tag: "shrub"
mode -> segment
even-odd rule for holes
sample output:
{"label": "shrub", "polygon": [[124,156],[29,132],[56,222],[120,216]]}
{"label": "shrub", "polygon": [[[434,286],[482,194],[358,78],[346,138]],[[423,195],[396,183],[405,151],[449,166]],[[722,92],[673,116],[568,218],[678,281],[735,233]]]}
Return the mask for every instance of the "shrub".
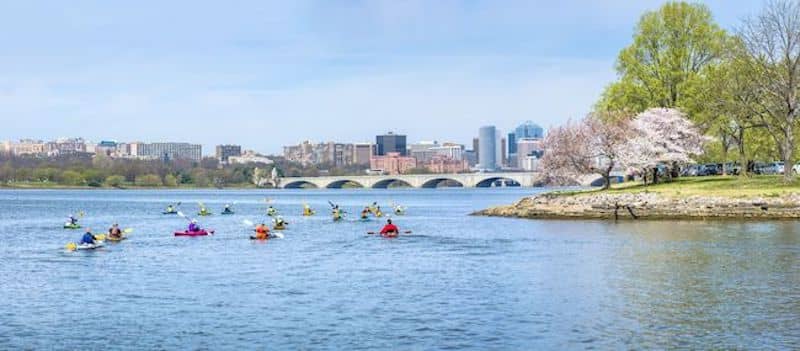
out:
{"label": "shrub", "polygon": [[162,186],[163,184],[161,179],[158,175],[154,174],[148,174],[144,175],[140,175],[135,178],[135,184],[139,186],[151,187],[155,187]]}

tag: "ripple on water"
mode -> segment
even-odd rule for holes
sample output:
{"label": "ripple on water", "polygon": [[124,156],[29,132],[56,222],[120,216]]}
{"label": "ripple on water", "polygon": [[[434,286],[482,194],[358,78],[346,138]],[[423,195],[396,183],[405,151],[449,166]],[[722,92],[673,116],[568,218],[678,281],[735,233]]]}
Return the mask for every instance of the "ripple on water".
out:
{"label": "ripple on water", "polygon": [[[531,189],[464,189],[457,191],[284,191],[279,192],[243,191],[60,191],[38,192],[0,191],[0,210],[0,227],[0,349],[104,349],[110,342],[118,349],[503,349],[796,349],[800,342],[800,290],[796,272],[800,271],[800,226],[796,223],[643,222],[627,223],[514,220],[464,216],[488,205],[511,203]],[[331,222],[327,216],[304,218],[298,215],[303,202],[324,210],[329,199],[353,210],[373,201],[402,203],[410,208],[409,214],[395,220],[413,234],[390,240],[364,233],[379,229],[380,223]],[[93,252],[66,253],[63,244],[80,239],[81,231],[60,230],[64,216],[77,206],[87,211],[82,223],[93,228],[104,228],[113,221],[136,229],[128,241]],[[186,225],[182,219],[157,214],[167,201],[183,201],[186,212],[199,200],[214,208],[236,200],[238,216],[202,218],[203,225],[217,230],[217,235],[201,238],[174,238],[172,232]],[[269,196],[291,224],[284,239],[258,243],[246,239],[250,230],[241,226],[241,219],[263,220],[263,197]],[[78,330],[84,338],[73,338]]]}

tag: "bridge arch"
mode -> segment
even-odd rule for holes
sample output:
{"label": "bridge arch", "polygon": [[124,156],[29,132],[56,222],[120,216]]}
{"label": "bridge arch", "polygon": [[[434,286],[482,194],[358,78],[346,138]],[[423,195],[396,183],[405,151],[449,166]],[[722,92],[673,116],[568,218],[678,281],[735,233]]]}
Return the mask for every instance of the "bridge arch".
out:
{"label": "bridge arch", "polygon": [[341,180],[333,181],[326,186],[326,188],[331,189],[340,189],[344,187],[345,185],[349,184],[353,186],[354,187],[362,188],[366,187],[362,184],[358,182],[352,180],[346,179]]}
{"label": "bridge arch", "polygon": [[475,187],[487,187],[498,186],[498,182],[499,183],[506,186],[515,186],[517,187],[521,185],[520,182],[512,178],[501,176],[491,176],[481,180],[476,183]]}
{"label": "bridge arch", "polygon": [[441,187],[464,187],[463,183],[453,179],[449,178],[436,178],[425,181],[422,185],[421,188],[436,188],[441,186],[439,185],[444,185]]}
{"label": "bridge arch", "polygon": [[399,184],[403,187],[413,187],[413,185],[406,181],[401,179],[393,178],[389,178],[387,179],[383,179],[374,183],[372,187],[372,188],[379,189],[384,189],[388,188],[393,184]]}
{"label": "bridge arch", "polygon": [[297,180],[299,181],[295,181],[285,184],[282,188],[289,189],[295,189],[314,188],[318,188],[320,187],[316,184],[312,182],[304,180]]}

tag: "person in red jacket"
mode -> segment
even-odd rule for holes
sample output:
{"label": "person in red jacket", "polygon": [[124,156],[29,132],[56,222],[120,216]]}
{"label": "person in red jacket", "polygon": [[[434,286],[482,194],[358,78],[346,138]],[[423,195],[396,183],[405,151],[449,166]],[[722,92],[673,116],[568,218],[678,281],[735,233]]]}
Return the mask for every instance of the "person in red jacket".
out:
{"label": "person in red jacket", "polygon": [[380,233],[382,236],[389,237],[396,237],[399,233],[399,229],[396,225],[392,224],[392,220],[388,219],[386,225],[381,229]]}

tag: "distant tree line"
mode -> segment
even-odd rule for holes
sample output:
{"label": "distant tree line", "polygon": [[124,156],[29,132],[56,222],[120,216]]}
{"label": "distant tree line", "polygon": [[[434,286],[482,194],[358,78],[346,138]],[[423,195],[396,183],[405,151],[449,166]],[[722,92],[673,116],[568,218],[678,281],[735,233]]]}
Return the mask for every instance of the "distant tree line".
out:
{"label": "distant tree line", "polygon": [[254,169],[259,165],[239,165],[220,167],[216,158],[205,158],[200,162],[181,160],[168,161],[150,160],[113,159],[101,156],[95,157],[87,154],[64,155],[55,157],[19,156],[4,154],[0,156],[0,184],[11,185],[15,183],[30,183],[34,185],[57,185],[70,186],[113,187],[122,188],[131,186],[152,187],[212,187],[241,186],[251,184]]}
{"label": "distant tree line", "polygon": [[259,168],[269,173],[277,166],[279,176],[284,177],[331,175],[335,176],[354,175],[363,175],[366,167],[362,165],[341,166],[337,167],[331,164],[305,165],[278,157],[274,158],[275,163],[270,165],[261,164],[229,165],[221,167],[217,159],[210,157],[203,158],[200,162],[185,160],[173,160],[169,161],[155,160],[114,159],[100,155],[82,154],[61,155],[53,157],[0,154],[0,186],[24,183],[34,186],[62,185],[66,186],[112,187],[121,188],[134,186],[143,187],[208,187],[249,186],[253,184],[254,169]]}

